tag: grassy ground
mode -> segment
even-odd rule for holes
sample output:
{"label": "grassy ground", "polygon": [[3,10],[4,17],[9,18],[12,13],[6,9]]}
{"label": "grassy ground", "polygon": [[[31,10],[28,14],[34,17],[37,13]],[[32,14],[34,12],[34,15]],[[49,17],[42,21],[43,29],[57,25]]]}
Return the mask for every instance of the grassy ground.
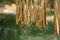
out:
{"label": "grassy ground", "polygon": [[32,24],[27,30],[24,25],[16,25],[15,20],[16,22],[15,18],[16,20],[16,16],[11,14],[0,14],[0,40],[60,40],[59,38],[60,38],[60,37],[58,37],[54,36],[53,33],[53,22],[51,21],[49,21],[47,26],[45,28],[41,28],[40,30],[40,28],[38,29],[34,27],[34,24]]}

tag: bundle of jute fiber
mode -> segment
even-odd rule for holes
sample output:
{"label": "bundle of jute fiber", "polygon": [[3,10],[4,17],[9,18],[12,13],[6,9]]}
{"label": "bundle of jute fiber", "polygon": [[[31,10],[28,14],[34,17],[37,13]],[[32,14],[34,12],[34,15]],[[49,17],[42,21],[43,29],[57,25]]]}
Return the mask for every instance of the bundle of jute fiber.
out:
{"label": "bundle of jute fiber", "polygon": [[17,5],[16,10],[17,8],[16,13],[16,23],[18,24],[29,25],[30,22],[35,22],[35,26],[37,27],[41,27],[46,25],[46,0],[16,0],[16,7]]}
{"label": "bundle of jute fiber", "polygon": [[37,8],[36,20],[36,27],[44,27],[46,24],[46,0],[38,0],[37,2],[38,10]]}
{"label": "bundle of jute fiber", "polygon": [[60,33],[60,0],[55,0],[54,7],[54,33],[55,35],[59,35]]}

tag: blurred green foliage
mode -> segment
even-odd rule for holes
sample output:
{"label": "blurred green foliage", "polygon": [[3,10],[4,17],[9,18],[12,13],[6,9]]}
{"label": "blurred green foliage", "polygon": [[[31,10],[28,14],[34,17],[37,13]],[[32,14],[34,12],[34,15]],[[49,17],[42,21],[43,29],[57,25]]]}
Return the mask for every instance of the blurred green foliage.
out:
{"label": "blurred green foliage", "polygon": [[[16,16],[11,14],[0,14],[0,40],[21,40],[23,39],[19,37],[22,36],[41,36],[39,37],[46,35],[53,35],[53,22],[51,21],[48,22],[48,26],[47,24],[45,28],[35,28],[34,24],[35,25],[34,23],[30,24],[30,26],[20,25],[16,25]],[[27,27],[29,28],[26,28]]]}
{"label": "blurred green foliage", "polygon": [[0,2],[1,4],[3,0],[0,0]]}
{"label": "blurred green foliage", "polygon": [[47,22],[50,24],[45,27],[47,28],[38,28],[40,29],[36,28],[35,27],[33,22],[30,26],[29,25],[27,29],[25,25],[16,25],[16,21],[15,23],[16,19],[16,16],[11,14],[0,14],[0,40],[13,40],[11,39],[16,40],[20,40],[19,37],[21,35],[26,35],[24,36],[28,35],[32,35],[35,36],[33,35],[38,36],[36,35],[41,36],[43,33],[43,35],[48,34],[54,33],[52,32],[53,30],[52,26],[53,28],[53,23],[51,22]]}
{"label": "blurred green foliage", "polygon": [[49,12],[48,10],[46,15],[49,16],[54,16],[54,12],[50,10]]}

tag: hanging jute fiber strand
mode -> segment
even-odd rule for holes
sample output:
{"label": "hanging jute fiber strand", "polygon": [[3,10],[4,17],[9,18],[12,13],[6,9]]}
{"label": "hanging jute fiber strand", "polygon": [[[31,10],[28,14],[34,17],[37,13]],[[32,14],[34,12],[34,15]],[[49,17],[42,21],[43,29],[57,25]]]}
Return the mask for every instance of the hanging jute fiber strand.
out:
{"label": "hanging jute fiber strand", "polygon": [[54,33],[55,35],[59,35],[60,33],[60,0],[55,0],[54,9],[55,14],[54,17]]}
{"label": "hanging jute fiber strand", "polygon": [[18,24],[22,22],[22,5],[21,0],[16,0],[16,23]]}
{"label": "hanging jute fiber strand", "polygon": [[[35,20],[37,21],[35,21],[36,23],[36,27],[44,27],[46,24],[46,0],[38,0],[37,2],[35,14],[36,14],[35,18],[36,16]],[[36,4],[35,1],[34,3]]]}
{"label": "hanging jute fiber strand", "polygon": [[16,0],[16,6],[17,4],[16,10],[17,8],[16,13],[16,23],[18,24],[29,25],[30,22],[34,22],[36,27],[42,27],[46,25],[46,0]]}

